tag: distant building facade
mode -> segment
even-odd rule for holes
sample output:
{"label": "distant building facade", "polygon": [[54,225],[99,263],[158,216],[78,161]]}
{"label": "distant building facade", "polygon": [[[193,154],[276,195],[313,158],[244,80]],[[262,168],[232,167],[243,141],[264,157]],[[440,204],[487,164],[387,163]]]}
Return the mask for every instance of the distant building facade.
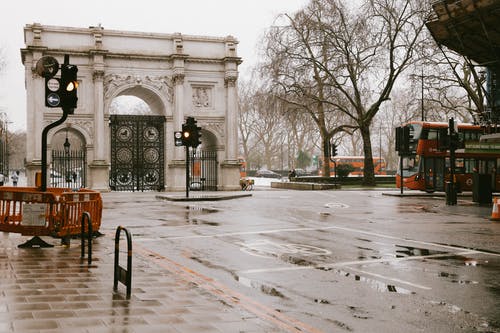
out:
{"label": "distant building facade", "polygon": [[[85,178],[85,187],[102,191],[118,188],[140,189],[148,184],[154,184],[156,190],[179,191],[185,189],[185,148],[174,146],[174,131],[180,131],[186,117],[194,117],[202,129],[202,143],[198,150],[212,152],[215,160],[215,170],[200,179],[215,178],[217,190],[234,190],[239,188],[237,93],[238,66],[242,61],[237,55],[237,41],[233,36],[222,37],[187,36],[179,33],[169,34],[107,30],[100,26],[85,28],[46,26],[35,23],[24,27],[25,45],[21,52],[25,73],[27,96],[27,141],[26,164],[28,185],[34,186],[35,174],[41,167],[41,139],[43,128],[61,117],[61,108],[45,108],[45,79],[36,74],[35,65],[42,56],[53,56],[62,64],[65,54],[69,55],[71,64],[78,66],[78,106],[65,122],[48,133],[48,160],[52,167],[51,152],[58,149],[55,138],[62,135],[78,141],[70,145],[82,149],[85,157],[84,170],[78,170]],[[118,115],[109,113],[114,98],[124,95],[136,96],[146,103],[151,111],[150,115]],[[196,167],[202,174],[205,167],[201,164]]]}

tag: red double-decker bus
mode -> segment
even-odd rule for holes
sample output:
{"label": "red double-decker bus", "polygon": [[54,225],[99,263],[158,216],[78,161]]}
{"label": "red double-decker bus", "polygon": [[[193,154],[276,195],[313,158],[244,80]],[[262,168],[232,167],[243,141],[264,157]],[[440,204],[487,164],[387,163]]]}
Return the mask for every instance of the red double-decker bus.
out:
{"label": "red double-decker bus", "polygon": [[[335,162],[337,166],[341,164],[348,164],[353,167],[353,171],[349,173],[349,176],[354,177],[362,177],[364,172],[364,156],[334,156],[330,162],[330,176],[333,177],[335,176]],[[374,171],[374,175],[386,175],[386,163],[384,158],[377,157],[373,157]],[[319,175],[322,176],[323,172],[320,167]],[[321,161],[322,164],[322,158]]]}
{"label": "red double-decker bus", "polygon": [[[402,176],[404,188],[433,192],[445,190],[445,182],[450,180],[450,152],[438,149],[440,132],[449,127],[447,122],[429,122],[416,121],[406,124],[410,129],[410,153],[401,157],[403,167],[400,171],[401,162],[399,164],[396,179],[396,186],[400,188]],[[478,125],[459,123],[457,129],[460,141],[465,145],[455,151],[455,163],[454,176],[459,190],[471,191],[473,186],[473,174],[475,173],[491,175],[491,187],[494,192],[500,190],[500,178],[497,170],[500,163],[500,149],[467,149],[466,146],[473,146],[480,143],[480,138],[484,133],[484,128]]]}

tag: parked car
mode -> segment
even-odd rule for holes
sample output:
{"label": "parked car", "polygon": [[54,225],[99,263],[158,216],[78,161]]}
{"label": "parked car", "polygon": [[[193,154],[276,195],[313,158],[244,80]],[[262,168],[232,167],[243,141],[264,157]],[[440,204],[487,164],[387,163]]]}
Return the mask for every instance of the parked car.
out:
{"label": "parked car", "polygon": [[256,173],[256,177],[272,178],[276,178],[279,179],[283,177],[279,174],[275,172],[268,170],[258,170]]}

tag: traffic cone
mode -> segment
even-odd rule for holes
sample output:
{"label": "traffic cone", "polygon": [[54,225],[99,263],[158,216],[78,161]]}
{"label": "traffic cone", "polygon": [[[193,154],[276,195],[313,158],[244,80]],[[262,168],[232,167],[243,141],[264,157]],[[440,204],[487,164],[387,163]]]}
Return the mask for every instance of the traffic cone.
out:
{"label": "traffic cone", "polygon": [[494,221],[500,221],[500,211],[498,207],[498,201],[496,197],[494,197],[493,200],[493,204],[491,217],[490,219]]}

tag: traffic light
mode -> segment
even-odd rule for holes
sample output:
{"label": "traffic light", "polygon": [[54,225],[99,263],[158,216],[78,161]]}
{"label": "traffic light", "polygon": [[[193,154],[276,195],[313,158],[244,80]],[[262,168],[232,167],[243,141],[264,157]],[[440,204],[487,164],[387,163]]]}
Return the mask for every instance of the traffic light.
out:
{"label": "traffic light", "polygon": [[333,157],[337,156],[337,147],[335,143],[331,143],[331,157]]}
{"label": "traffic light", "polygon": [[408,154],[410,151],[410,128],[409,126],[406,126],[402,127],[397,127],[396,130],[396,149],[399,153],[399,155]]}
{"label": "traffic light", "polygon": [[201,127],[198,127],[196,124],[196,120],[193,126],[192,125],[194,135],[193,138],[192,142],[192,146],[196,148],[197,147],[201,144]]}
{"label": "traffic light", "polygon": [[191,117],[187,117],[186,122],[182,126],[182,145],[189,146],[194,148],[198,147],[201,143],[201,127],[197,127],[197,121]]}
{"label": "traffic light", "polygon": [[192,134],[190,125],[186,123],[182,124],[182,129],[181,133],[182,133],[181,139],[183,147],[184,146],[191,146]]}
{"label": "traffic light", "polygon": [[445,151],[449,149],[450,145],[450,138],[448,134],[448,128],[439,128],[437,133],[438,139],[438,150],[443,151]]}
{"label": "traffic light", "polygon": [[72,110],[76,108],[78,99],[77,94],[78,82],[77,77],[78,67],[74,65],[66,64],[66,63],[61,66],[60,92],[61,102],[61,107],[64,109],[68,109],[72,114]]}
{"label": "traffic light", "polygon": [[405,126],[404,128],[403,126],[403,151],[407,152],[405,153],[410,153],[410,128],[409,126]]}

